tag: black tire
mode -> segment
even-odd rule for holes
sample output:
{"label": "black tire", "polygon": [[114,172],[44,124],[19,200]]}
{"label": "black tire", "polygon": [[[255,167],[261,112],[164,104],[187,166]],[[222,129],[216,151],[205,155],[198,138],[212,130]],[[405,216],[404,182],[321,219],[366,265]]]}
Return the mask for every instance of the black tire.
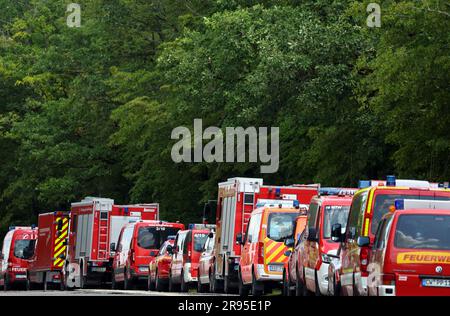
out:
{"label": "black tire", "polygon": [[173,282],[173,278],[171,274],[169,277],[169,281],[168,290],[170,292],[175,292],[179,291],[179,285],[178,285]]}
{"label": "black tire", "polygon": [[197,280],[197,292],[199,293],[203,293],[207,291],[206,286],[201,283],[200,278],[200,272],[198,269],[197,277],[198,275]]}
{"label": "black tire", "polygon": [[4,278],[4,283],[3,290],[5,291],[9,291],[11,290],[11,286],[8,275],[6,274]]}
{"label": "black tire", "polygon": [[[148,279],[148,283],[147,290],[150,291],[155,291],[156,284],[155,286],[155,283],[157,282],[153,282],[153,280],[150,273],[149,274]],[[157,271],[155,276],[156,278],[157,276]]]}
{"label": "black tire", "polygon": [[287,272],[284,268],[283,273],[283,288],[282,292],[283,296],[291,296],[290,283],[287,277]]}
{"label": "black tire", "polygon": [[61,272],[60,275],[60,279],[59,290],[61,291],[65,291],[66,287],[65,289],[65,278],[64,273]]}
{"label": "black tire", "polygon": [[250,289],[248,285],[246,285],[243,283],[240,271],[239,270],[238,280],[239,284],[238,285],[239,296],[244,297],[248,296],[249,295],[249,291]]}
{"label": "black tire", "polygon": [[31,284],[29,275],[27,275],[27,279],[24,285],[25,292],[26,291],[30,291],[31,289]]}
{"label": "black tire", "polygon": [[85,289],[86,287],[86,276],[84,276],[83,267],[83,265],[80,265],[80,289]]}
{"label": "black tire", "polygon": [[44,273],[43,276],[43,283],[42,288],[43,286],[43,290],[45,293],[48,289],[48,284],[46,280],[47,278],[46,273]]}
{"label": "black tire", "polygon": [[215,276],[214,270],[210,270],[209,282],[210,288],[210,293],[221,293],[223,290],[222,283],[221,285],[220,280],[217,280]]}
{"label": "black tire", "polygon": [[341,296],[341,287],[340,282],[336,282],[336,278],[337,277],[333,276],[333,293],[334,291],[333,295],[336,296]]}
{"label": "black tire", "polygon": [[303,283],[300,281],[302,284],[302,296],[311,296],[311,292],[308,289],[306,285],[306,277],[304,272],[303,274],[303,280],[305,280],[305,283]]}
{"label": "black tire", "polygon": [[118,288],[118,287],[115,276],[115,272],[113,270],[111,278],[111,287],[113,290],[117,290]]}
{"label": "black tire", "polygon": [[251,290],[252,296],[257,297],[261,296],[262,295],[264,291],[264,286],[260,283],[262,282],[258,282],[255,277],[254,270],[252,273],[252,281]]}
{"label": "black tire", "polygon": [[298,272],[298,270],[295,271],[297,271],[296,274],[295,292],[295,296],[302,296],[303,294],[303,284],[300,279]]}
{"label": "black tire", "polygon": [[318,279],[317,270],[315,273],[315,296],[322,296],[321,292],[320,291],[319,282],[318,284]]}
{"label": "black tire", "polygon": [[155,281],[155,289],[160,292],[165,290],[167,286],[166,285],[160,277],[159,278],[158,272],[156,272]]}
{"label": "black tire", "polygon": [[124,274],[124,290],[132,290],[134,286],[133,281],[128,275],[128,269],[125,269]]}
{"label": "black tire", "polygon": [[189,288],[189,284],[185,282],[184,277],[184,272],[182,269],[181,274],[180,279],[181,277],[180,283],[181,281],[180,288],[180,292],[184,293],[188,292]]}

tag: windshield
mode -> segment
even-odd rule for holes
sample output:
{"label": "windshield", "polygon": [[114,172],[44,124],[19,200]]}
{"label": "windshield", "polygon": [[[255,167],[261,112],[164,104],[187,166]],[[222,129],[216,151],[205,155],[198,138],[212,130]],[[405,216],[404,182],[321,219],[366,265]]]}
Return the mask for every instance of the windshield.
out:
{"label": "windshield", "polygon": [[324,214],[323,233],[323,239],[327,239],[331,238],[331,230],[333,225],[337,224],[341,224],[341,227],[345,230],[346,228],[347,220],[349,212],[350,206],[326,206]]}
{"label": "windshield", "polygon": [[202,252],[203,250],[203,248],[208,237],[208,234],[206,233],[196,233],[194,236],[194,251],[198,252]]}
{"label": "windshield", "polygon": [[298,216],[298,213],[283,213],[270,213],[268,220],[268,238],[269,238],[275,241],[281,241],[287,238],[292,236],[294,232],[294,227],[295,221]]}
{"label": "windshield", "polygon": [[398,221],[395,233],[395,248],[412,249],[427,249],[450,250],[450,216],[446,215],[400,215]]}
{"label": "windshield", "polygon": [[23,240],[15,240],[14,245],[14,255],[16,258],[28,260],[29,259],[33,256],[34,252],[35,244],[36,240],[25,239]]}
{"label": "windshield", "polygon": [[179,228],[167,227],[140,227],[138,232],[137,243],[139,247],[146,249],[159,249],[163,243],[167,240],[168,236],[174,235],[178,232]]}
{"label": "windshield", "polygon": [[395,205],[395,200],[400,199],[411,199],[434,200],[449,200],[450,197],[438,196],[432,197],[434,196],[425,196],[406,194],[405,195],[399,194],[377,194],[375,201],[373,217],[371,225],[371,232],[375,232],[381,219],[385,214],[389,212],[389,207]]}

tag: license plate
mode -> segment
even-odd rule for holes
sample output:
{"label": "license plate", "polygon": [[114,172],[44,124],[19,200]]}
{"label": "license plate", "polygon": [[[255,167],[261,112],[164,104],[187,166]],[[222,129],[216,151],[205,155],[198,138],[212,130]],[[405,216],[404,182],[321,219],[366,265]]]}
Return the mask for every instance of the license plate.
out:
{"label": "license plate", "polygon": [[92,267],[92,272],[104,272],[106,271],[106,267]]}
{"label": "license plate", "polygon": [[422,286],[427,287],[450,287],[450,279],[422,279]]}
{"label": "license plate", "polygon": [[283,266],[281,265],[269,265],[268,268],[269,271],[272,272],[282,272],[283,270]]}
{"label": "license plate", "polygon": [[25,275],[15,275],[15,278],[18,279],[25,279],[28,277]]}

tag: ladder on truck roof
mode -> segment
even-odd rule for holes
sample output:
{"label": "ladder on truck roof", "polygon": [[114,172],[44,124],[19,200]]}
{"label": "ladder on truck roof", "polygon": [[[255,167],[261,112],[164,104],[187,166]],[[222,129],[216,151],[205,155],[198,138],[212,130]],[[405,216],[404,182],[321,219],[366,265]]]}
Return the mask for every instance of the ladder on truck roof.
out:
{"label": "ladder on truck roof", "polygon": [[108,260],[109,258],[108,235],[109,228],[110,216],[109,212],[105,210],[101,210],[100,213],[99,219],[98,236],[98,248],[97,246],[98,253],[97,258],[98,256],[98,260]]}

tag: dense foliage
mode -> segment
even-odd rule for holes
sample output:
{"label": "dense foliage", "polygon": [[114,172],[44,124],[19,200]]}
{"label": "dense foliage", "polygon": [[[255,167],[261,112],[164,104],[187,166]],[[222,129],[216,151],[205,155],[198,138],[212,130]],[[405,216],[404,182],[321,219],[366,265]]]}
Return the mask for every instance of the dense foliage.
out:
{"label": "dense foliage", "polygon": [[[81,1],[81,28],[69,28],[66,24],[68,1],[21,0],[15,1],[0,0],[0,230],[4,232],[8,225],[35,223],[38,212],[68,208],[71,202],[89,195],[110,197],[119,202],[161,202],[163,218],[199,221],[203,203],[215,198],[217,183],[231,176],[264,177],[265,181],[276,184],[320,182],[327,185],[353,186],[362,178],[380,178],[391,172],[399,176],[442,181],[450,179],[449,95],[450,79],[450,8],[448,2],[436,0],[381,1],[382,28],[367,28],[367,1],[293,0],[276,1],[238,0],[181,1],[165,0],[99,0]],[[204,126],[280,126],[280,168],[277,173],[261,175],[256,163],[174,163],[171,159],[171,130],[179,125],[192,129],[194,118],[202,118]]]}

